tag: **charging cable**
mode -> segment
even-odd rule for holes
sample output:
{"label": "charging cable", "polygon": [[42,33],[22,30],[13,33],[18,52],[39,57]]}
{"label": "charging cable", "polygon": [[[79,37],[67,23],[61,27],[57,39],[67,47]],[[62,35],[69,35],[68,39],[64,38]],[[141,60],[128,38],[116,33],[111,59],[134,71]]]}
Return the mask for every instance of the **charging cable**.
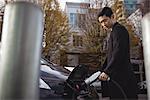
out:
{"label": "charging cable", "polygon": [[[96,81],[101,73],[102,72],[98,71],[96,72],[90,76],[90,77],[85,80],[86,85],[90,85],[92,83]],[[120,85],[121,84],[118,84],[115,80],[111,79],[110,78],[109,76],[107,80],[108,81],[110,81],[111,80],[119,89],[123,95],[125,99],[126,100],[127,100],[127,96],[123,89]]]}

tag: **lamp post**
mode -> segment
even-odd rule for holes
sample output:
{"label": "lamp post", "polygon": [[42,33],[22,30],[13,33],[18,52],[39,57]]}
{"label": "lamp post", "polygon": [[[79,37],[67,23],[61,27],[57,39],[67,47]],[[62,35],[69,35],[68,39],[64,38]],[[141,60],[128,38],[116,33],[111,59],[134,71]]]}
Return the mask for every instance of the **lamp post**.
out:
{"label": "lamp post", "polygon": [[38,97],[39,91],[38,93],[39,77],[39,70],[41,53],[42,41],[43,21],[43,14],[41,9],[36,5],[32,3],[20,0],[16,0],[16,2],[6,4],[4,15],[4,20],[2,32],[2,46],[1,50],[2,55],[1,56],[0,77],[0,100],[38,100],[39,95]]}

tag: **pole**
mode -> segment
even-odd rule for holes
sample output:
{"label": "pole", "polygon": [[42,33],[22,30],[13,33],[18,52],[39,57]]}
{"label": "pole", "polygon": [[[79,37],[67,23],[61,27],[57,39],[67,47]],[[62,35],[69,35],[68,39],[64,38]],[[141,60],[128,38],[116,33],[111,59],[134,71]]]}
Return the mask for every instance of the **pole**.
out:
{"label": "pole", "polygon": [[38,100],[38,96],[39,92],[38,88],[39,86],[39,70],[40,62],[42,38],[43,24],[43,14],[41,9],[36,5],[32,3],[21,1],[17,1],[19,2],[10,3],[6,5],[4,15],[4,20],[2,34],[2,50],[0,72],[0,100]]}
{"label": "pole", "polygon": [[143,43],[144,57],[145,68],[146,76],[147,85],[148,95],[148,100],[150,100],[150,13],[149,13],[145,15],[142,20],[142,27],[143,39]]}

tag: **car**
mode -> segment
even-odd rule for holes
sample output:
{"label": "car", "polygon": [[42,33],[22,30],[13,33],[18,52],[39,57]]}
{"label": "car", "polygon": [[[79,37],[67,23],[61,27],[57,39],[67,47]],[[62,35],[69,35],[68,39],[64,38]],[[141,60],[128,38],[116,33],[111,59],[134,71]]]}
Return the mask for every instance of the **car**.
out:
{"label": "car", "polygon": [[63,100],[64,90],[64,84],[66,81],[68,77],[70,72],[64,68],[56,65],[57,64],[54,64],[44,59],[41,59],[40,73],[40,77],[39,82],[40,82],[39,86],[40,92],[40,100],[51,99]]}
{"label": "car", "polygon": [[[65,86],[68,86],[67,81],[67,80],[72,81],[74,81],[78,86],[78,81],[80,85],[80,82],[85,81],[83,80],[87,77],[81,78],[81,80],[76,80],[76,79],[80,73],[81,74],[82,74],[83,71],[86,73],[86,70],[80,70],[81,69],[84,67],[80,68],[77,67],[75,68],[71,71],[70,71],[63,67],[59,66],[58,65],[51,62],[43,58],[41,58],[40,63],[41,63],[40,66],[40,70],[39,87],[39,91],[40,89],[39,96],[40,100],[52,99],[63,100],[66,96],[66,88]],[[79,75],[82,77],[84,75]],[[74,88],[72,85],[71,88]],[[71,87],[66,87],[68,88],[69,88]]]}
{"label": "car", "polygon": [[[50,99],[64,100],[73,99],[77,99],[79,97],[87,98],[91,97],[91,96],[89,96],[91,92],[89,91],[94,90],[93,87],[97,88],[96,86],[100,87],[100,81],[96,81],[90,84],[89,86],[85,87],[80,87],[83,82],[84,84],[85,79],[89,78],[88,69],[89,71],[88,66],[84,65],[79,65],[74,68],[71,72],[64,68],[59,66],[56,66],[56,64],[54,64],[43,59],[41,59],[40,74],[40,98],[41,100]],[[93,97],[93,95],[92,98],[98,98],[98,95],[97,97]],[[79,85],[79,89],[78,87]],[[96,92],[95,93],[96,95]],[[83,96],[84,94],[84,97]]]}

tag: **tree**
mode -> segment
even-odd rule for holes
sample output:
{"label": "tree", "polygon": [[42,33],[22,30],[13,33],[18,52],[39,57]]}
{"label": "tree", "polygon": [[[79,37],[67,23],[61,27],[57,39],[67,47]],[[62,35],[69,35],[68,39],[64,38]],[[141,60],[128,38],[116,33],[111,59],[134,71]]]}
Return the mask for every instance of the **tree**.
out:
{"label": "tree", "polygon": [[49,57],[49,60],[53,60],[60,59],[58,53],[59,55],[59,50],[63,48],[60,47],[66,47],[68,42],[69,32],[68,20],[65,14],[63,13],[62,12],[59,7],[59,4],[57,0],[45,0],[42,6],[43,6],[43,10],[45,14],[44,19],[45,17],[44,28],[43,41],[44,45],[42,53],[44,56]]}
{"label": "tree", "polygon": [[[44,12],[44,16],[43,16],[45,20],[43,23],[44,23],[43,39],[43,43],[42,54],[43,56],[47,57],[47,59],[52,61],[59,62],[55,60],[60,60],[60,54],[62,54],[62,51],[65,52],[65,46],[66,48],[68,44],[68,38],[70,35],[68,23],[68,19],[66,15],[62,12],[59,6],[59,4],[57,0],[28,0],[26,1],[31,2],[37,4],[41,7]],[[15,0],[4,0],[5,2],[5,4],[12,2],[15,2]]]}
{"label": "tree", "polygon": [[[78,25],[80,29],[83,34],[83,38],[84,44],[83,44],[86,49],[86,53],[89,53],[90,56],[92,53],[94,58],[89,59],[91,60],[91,62],[93,62],[92,59],[96,61],[98,58],[98,62],[96,62],[96,63],[101,65],[103,62],[105,58],[105,51],[103,49],[104,43],[104,39],[105,41],[106,35],[107,35],[105,30],[103,30],[97,19],[97,17],[99,9],[96,8],[92,6],[88,8],[86,9],[88,9],[86,13],[82,14],[79,13],[78,16]],[[87,61],[90,62],[89,60]],[[95,56],[96,55],[98,56]]]}

